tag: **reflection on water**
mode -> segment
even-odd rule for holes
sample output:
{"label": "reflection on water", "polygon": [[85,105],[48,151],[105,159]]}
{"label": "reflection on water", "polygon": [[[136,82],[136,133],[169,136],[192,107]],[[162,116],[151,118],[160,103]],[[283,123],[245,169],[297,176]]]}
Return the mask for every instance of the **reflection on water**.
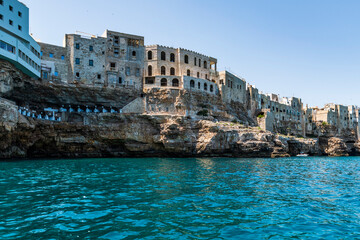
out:
{"label": "reflection on water", "polygon": [[0,239],[175,239],[282,239],[286,238],[315,239],[346,239],[359,237],[360,202],[358,199],[360,187],[360,158],[349,157],[347,158],[300,158],[276,159],[100,159],[5,162],[0,162]]}

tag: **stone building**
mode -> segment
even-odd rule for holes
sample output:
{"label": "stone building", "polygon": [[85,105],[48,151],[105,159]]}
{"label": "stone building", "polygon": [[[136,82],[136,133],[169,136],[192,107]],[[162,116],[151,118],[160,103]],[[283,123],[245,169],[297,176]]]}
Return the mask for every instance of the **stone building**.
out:
{"label": "stone building", "polygon": [[66,48],[44,43],[39,43],[41,50],[41,78],[45,80],[55,80],[62,81],[63,83],[67,83],[69,78],[68,73],[69,69],[68,65],[70,63],[68,59]]}
{"label": "stone building", "polygon": [[223,102],[225,103],[238,102],[244,104],[246,104],[246,81],[243,79],[227,71],[220,71],[219,75],[217,83],[218,83],[222,98]]}
{"label": "stone building", "polygon": [[144,37],[127,34],[106,30],[101,37],[93,35],[65,34],[64,47],[41,43],[42,49],[42,78],[56,79],[65,83],[72,83],[89,85],[94,86],[117,87],[132,87],[139,90],[142,90],[142,85],[144,62]]}
{"label": "stone building", "polygon": [[16,0],[0,0],[0,58],[10,62],[23,72],[31,77],[36,78],[40,78],[40,47],[36,42],[29,34],[29,9],[22,3]]}
{"label": "stone building", "polygon": [[213,94],[219,94],[218,88],[216,81],[218,77],[217,66],[217,59],[210,57],[188,50],[180,48],[174,48],[157,45],[152,45],[150,46],[146,46],[145,65],[144,89],[159,88],[165,88],[186,89],[196,91],[201,91]]}

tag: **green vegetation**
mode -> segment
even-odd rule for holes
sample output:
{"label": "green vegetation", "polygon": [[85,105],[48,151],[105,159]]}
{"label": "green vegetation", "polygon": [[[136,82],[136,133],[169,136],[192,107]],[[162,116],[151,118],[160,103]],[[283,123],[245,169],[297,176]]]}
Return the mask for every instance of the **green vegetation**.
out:
{"label": "green vegetation", "polygon": [[260,118],[264,118],[265,117],[264,113],[259,114],[257,117]]}
{"label": "green vegetation", "polygon": [[325,121],[323,121],[322,124],[322,126],[325,126],[329,124]]}

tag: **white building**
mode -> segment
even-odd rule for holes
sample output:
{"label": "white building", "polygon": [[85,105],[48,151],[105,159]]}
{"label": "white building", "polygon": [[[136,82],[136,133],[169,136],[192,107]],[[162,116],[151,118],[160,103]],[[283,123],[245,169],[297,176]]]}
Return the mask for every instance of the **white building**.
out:
{"label": "white building", "polygon": [[40,77],[41,68],[40,51],[40,47],[36,42],[29,34],[29,9],[22,3],[16,0],[0,0],[0,58],[9,61],[26,74],[32,77],[36,78]]}

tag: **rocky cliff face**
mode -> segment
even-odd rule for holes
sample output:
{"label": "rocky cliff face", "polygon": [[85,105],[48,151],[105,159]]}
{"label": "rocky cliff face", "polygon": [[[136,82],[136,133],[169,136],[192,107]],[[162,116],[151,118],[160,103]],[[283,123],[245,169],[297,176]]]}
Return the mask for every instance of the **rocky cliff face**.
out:
{"label": "rocky cliff face", "polygon": [[215,123],[207,120],[195,119],[183,117],[137,115],[126,115],[102,114],[93,116],[98,125],[87,125],[71,123],[52,123],[20,116],[20,121],[16,127],[10,128],[0,127],[0,158],[24,157],[28,158],[47,157],[121,157],[160,156],[183,157],[206,156],[254,157],[288,156],[290,152],[285,140],[279,140],[274,134],[254,128],[249,128],[242,125],[226,122]]}

